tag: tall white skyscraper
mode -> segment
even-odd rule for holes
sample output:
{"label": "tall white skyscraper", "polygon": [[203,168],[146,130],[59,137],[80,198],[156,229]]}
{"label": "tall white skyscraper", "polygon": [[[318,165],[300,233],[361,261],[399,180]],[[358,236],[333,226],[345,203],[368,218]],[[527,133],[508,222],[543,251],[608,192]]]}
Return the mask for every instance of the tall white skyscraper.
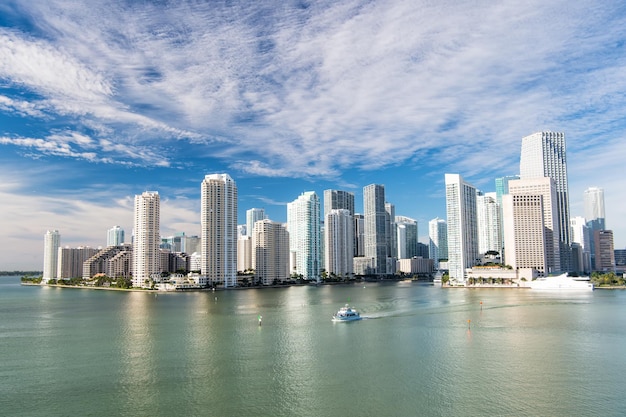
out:
{"label": "tall white skyscraper", "polygon": [[44,259],[42,283],[46,284],[49,280],[57,278],[58,266],[58,250],[60,246],[60,235],[58,230],[48,230],[44,236]]}
{"label": "tall white skyscraper", "polygon": [[385,206],[385,201],[384,186],[377,184],[371,184],[363,187],[364,211],[364,230],[365,248],[364,246],[365,257],[374,259],[373,268],[376,274],[387,274],[387,256],[388,252],[387,248],[386,225],[386,220],[387,214]]}
{"label": "tall white skyscraper", "polygon": [[254,224],[258,221],[265,219],[265,210],[262,208],[252,208],[246,211],[246,236],[252,236],[253,232]]}
{"label": "tall white skyscraper", "polygon": [[591,223],[591,227],[595,230],[606,230],[605,217],[604,192],[603,188],[591,187],[584,191],[584,211],[585,217],[588,223]]}
{"label": "tall white skyscraper", "polygon": [[477,218],[479,246],[479,253],[484,254],[489,251],[502,252],[502,246],[501,217],[500,219],[501,211],[500,206],[497,201],[496,193],[489,193],[483,194],[479,192],[476,198],[477,204]]}
{"label": "tall white skyscraper", "polygon": [[463,180],[459,174],[445,174],[446,198],[447,228],[448,254],[449,279],[464,283],[466,278],[466,269],[475,265],[478,257],[477,211],[476,206],[476,188]]}
{"label": "tall white skyscraper", "polygon": [[223,283],[225,288],[237,286],[237,200],[238,196],[236,183],[229,175],[225,174],[212,174],[206,175],[201,185],[201,239],[202,251],[201,274],[206,283],[213,286]]}
{"label": "tall white skyscraper", "polygon": [[353,273],[353,263],[354,251],[353,247],[354,241],[354,225],[353,218],[348,209],[332,209],[326,214],[325,221],[325,232],[324,236],[325,240],[325,269],[328,274],[333,274],[338,276],[347,277]]}
{"label": "tall white skyscraper", "polygon": [[417,256],[418,230],[418,224],[416,220],[405,216],[395,216],[396,231],[397,239],[397,247],[398,259],[408,259]]}
{"label": "tall white skyscraper", "polygon": [[[543,225],[544,237],[543,242],[545,248],[540,251],[545,251],[546,259],[544,269],[541,273],[557,273],[563,270],[561,265],[559,233],[559,229],[560,225],[559,221],[556,188],[551,177],[539,177],[535,178],[515,180],[509,182],[509,195],[518,196],[541,196],[541,207],[543,211]],[[534,240],[523,236],[528,236],[518,231],[515,236],[507,236],[505,231],[506,241],[505,248],[506,254],[512,253],[506,246],[513,241],[517,242],[526,239],[529,245],[540,246],[541,244],[538,240]],[[518,217],[525,213],[521,208],[520,210],[515,212],[517,216],[515,221],[523,226],[526,221],[537,224],[536,219],[532,218],[525,219]],[[511,260],[505,255],[507,264],[513,266]],[[523,204],[525,200],[518,198],[519,204]],[[534,216],[534,211],[527,215]],[[539,247],[531,251],[539,251]],[[518,255],[517,258],[521,260],[520,256],[526,255]],[[533,266],[525,265],[524,268]],[[510,227],[504,229],[510,231]],[[520,244],[515,245],[519,248]],[[511,219],[505,219],[506,222]]]}
{"label": "tall white skyscraper", "polygon": [[287,204],[287,218],[290,248],[290,272],[302,276],[306,279],[319,281],[320,277],[321,264],[320,223],[320,204],[319,199],[316,193],[312,191],[302,193],[296,200]]}
{"label": "tall white skyscraper", "polygon": [[285,225],[265,219],[255,222],[253,231],[252,242],[252,262],[256,279],[261,281],[264,285],[272,285],[289,279],[289,234]]}
{"label": "tall white skyscraper", "polygon": [[161,273],[159,245],[160,247],[160,198],[158,192],[154,191],[147,191],[139,195],[135,195],[134,212],[134,230],[133,253],[133,287],[144,287],[148,285],[152,275]]}
{"label": "tall white skyscraper", "polygon": [[438,217],[429,221],[429,255],[430,259],[433,259],[435,268],[439,268],[439,259],[448,259],[447,227],[447,221]]}
{"label": "tall white skyscraper", "polygon": [[520,166],[520,179],[548,177],[553,179],[556,191],[556,205],[558,216],[560,266],[563,271],[568,271],[570,267],[570,225],[568,183],[566,156],[566,145],[564,133],[544,131],[532,134],[522,139]]}
{"label": "tall white skyscraper", "polygon": [[124,244],[124,230],[119,226],[114,226],[107,231],[107,246],[120,246]]}

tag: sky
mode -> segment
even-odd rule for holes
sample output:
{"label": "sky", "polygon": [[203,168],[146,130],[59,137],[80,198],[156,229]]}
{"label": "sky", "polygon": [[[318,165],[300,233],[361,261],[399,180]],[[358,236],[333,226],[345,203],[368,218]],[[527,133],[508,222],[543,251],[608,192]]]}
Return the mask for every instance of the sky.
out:
{"label": "sky", "polygon": [[583,191],[593,185],[604,189],[607,227],[614,231],[615,248],[626,248],[626,194],[624,190],[626,151],[626,3],[622,1],[449,1],[445,0],[327,1],[173,1],[4,0],[0,4],[0,235],[6,243],[0,254],[0,270],[27,269],[41,270],[43,263],[43,236],[48,229],[59,229],[62,246],[104,246],[107,229],[119,224],[131,236],[134,195],[157,190],[161,197],[161,235],[200,235],[200,183],[207,173],[228,173],[238,184],[240,225],[248,208],[264,208],[271,220],[286,222],[286,205],[304,191],[347,190],[355,193],[356,211],[362,211],[362,187],[372,183],[385,184],[386,201],[396,205],[396,214],[418,219],[420,240],[426,243],[430,218],[445,217],[444,173],[458,173],[483,192],[495,191],[494,178],[518,173],[521,138],[540,130],[566,133],[571,216],[583,216]]}

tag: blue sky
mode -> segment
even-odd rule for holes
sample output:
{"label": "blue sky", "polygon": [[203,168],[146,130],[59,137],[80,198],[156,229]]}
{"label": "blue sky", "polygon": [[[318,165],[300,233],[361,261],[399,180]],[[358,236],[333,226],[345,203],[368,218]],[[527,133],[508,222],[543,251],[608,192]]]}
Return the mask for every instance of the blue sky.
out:
{"label": "blue sky", "polygon": [[43,236],[47,229],[59,229],[63,246],[104,246],[108,227],[120,225],[131,235],[133,196],[149,189],[161,193],[161,234],[199,234],[200,183],[206,173],[227,172],[238,183],[240,224],[247,208],[264,207],[272,220],[286,221],[286,204],[306,190],[345,189],[355,192],[358,211],[362,209],[362,187],[371,183],[385,184],[387,201],[396,204],[396,213],[418,219],[421,240],[426,241],[428,219],[445,216],[444,172],[458,173],[484,191],[494,191],[494,178],[518,173],[521,137],[540,130],[565,131],[567,141],[571,216],[583,215],[582,194],[588,186],[604,187],[608,227],[614,230],[616,248],[626,247],[624,175],[626,110],[626,4],[622,1],[398,1],[171,1],[108,1],[66,0],[4,1],[0,5],[0,190],[0,229],[6,245],[0,256],[0,269],[42,268]]}

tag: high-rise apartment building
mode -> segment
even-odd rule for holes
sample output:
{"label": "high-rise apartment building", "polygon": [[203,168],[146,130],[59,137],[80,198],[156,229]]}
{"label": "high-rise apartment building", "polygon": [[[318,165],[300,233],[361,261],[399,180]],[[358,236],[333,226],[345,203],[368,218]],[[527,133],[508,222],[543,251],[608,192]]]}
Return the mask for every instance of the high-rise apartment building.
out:
{"label": "high-rise apartment building", "polygon": [[253,234],[254,224],[258,221],[263,220],[266,218],[265,214],[265,210],[262,208],[251,208],[246,211],[246,236],[252,236]]}
{"label": "high-rise apartment building", "polygon": [[476,199],[477,205],[477,221],[479,245],[479,253],[484,254],[490,251],[501,253],[503,245],[502,236],[501,208],[497,201],[496,193],[488,193],[484,194],[478,191]]}
{"label": "high-rise apartment building", "polygon": [[354,222],[349,210],[345,209],[332,209],[326,214],[325,221],[325,242],[324,246],[325,250],[325,268],[327,273],[342,277],[347,277],[353,274],[353,259],[354,251],[353,247],[354,239]]}
{"label": "high-rise apartment building", "polygon": [[296,200],[287,204],[287,219],[289,236],[290,252],[290,271],[308,280],[315,280],[319,281],[321,268],[320,219],[320,204],[319,199],[316,193],[312,191],[302,193]]}
{"label": "high-rise apartment building", "polygon": [[384,186],[377,184],[371,184],[363,187],[364,211],[364,236],[365,242],[364,253],[366,258],[373,258],[373,269],[376,274],[380,275],[387,274],[387,259],[388,251],[386,234],[387,230],[386,224],[387,212],[385,206],[385,199]]}
{"label": "high-rise apartment building", "polygon": [[202,278],[201,283],[213,286],[223,284],[224,288],[234,287],[237,283],[237,202],[238,196],[236,183],[227,173],[206,175],[201,185],[201,242],[202,249],[201,274]]}
{"label": "high-rise apartment building", "polygon": [[124,231],[121,227],[116,225],[107,231],[107,246],[120,246],[124,244]]}
{"label": "high-rise apartment building", "polygon": [[42,283],[46,283],[50,280],[57,278],[58,266],[58,250],[60,246],[60,235],[58,230],[48,230],[44,236],[44,259]]}
{"label": "high-rise apartment building", "polygon": [[289,256],[290,252],[289,243],[289,234],[286,228],[283,224],[264,219],[254,223],[252,242],[252,262],[255,273],[256,280],[261,281],[263,285],[272,285],[289,279]]}
{"label": "high-rise apartment building", "polygon": [[556,205],[558,217],[558,223],[560,266],[562,271],[568,271],[570,267],[570,225],[568,183],[566,153],[566,145],[564,133],[544,131],[527,136],[522,139],[520,166],[520,179],[550,177],[554,181],[556,192]]}
{"label": "high-rise apartment building", "polygon": [[448,256],[449,276],[451,280],[464,283],[466,278],[466,269],[475,265],[478,258],[478,236],[477,225],[476,188],[463,180],[459,174],[445,174],[446,198],[447,228]]}
{"label": "high-rise apartment building", "polygon": [[133,287],[144,287],[148,286],[151,279],[154,274],[160,274],[161,270],[161,264],[159,247],[160,243],[160,198],[158,192],[154,191],[147,191],[139,195],[135,195],[134,206],[134,229],[133,252]]}
{"label": "high-rise apartment building", "polygon": [[395,216],[397,244],[397,259],[409,259],[417,256],[418,230],[418,225],[417,220],[404,216]]}
{"label": "high-rise apartment building", "polygon": [[437,270],[439,267],[439,259],[448,259],[447,227],[447,221],[438,217],[429,221],[429,257],[433,260],[434,266]]}
{"label": "high-rise apartment building", "polygon": [[63,280],[75,278],[81,278],[83,275],[83,266],[84,262],[94,256],[98,251],[96,248],[84,247],[73,248],[67,247],[63,248],[61,246],[58,250],[58,266],[57,279],[63,279]]}
{"label": "high-rise apartment building", "polygon": [[[561,263],[560,251],[559,230],[560,225],[558,213],[558,201],[554,181],[549,177],[538,177],[534,178],[509,181],[509,195],[518,196],[542,196],[541,205],[543,212],[543,223],[544,237],[543,242],[544,248],[533,250],[532,254],[545,251],[546,259],[544,269],[540,272],[544,274],[557,273],[563,271]],[[520,247],[519,241],[525,238],[525,234],[516,232],[516,236],[506,236],[506,233],[512,229],[506,226],[506,222],[511,220],[509,216],[509,219],[504,218],[505,228],[505,253],[506,263],[513,266],[512,262],[506,256],[512,252],[506,246],[511,242],[516,242],[516,248]],[[525,212],[521,210],[513,212],[516,216],[515,223],[534,222],[535,225],[537,220],[531,217],[525,218],[520,218]],[[533,210],[529,212],[528,216],[534,216],[536,206],[533,206]],[[534,242],[530,240],[529,245],[541,245],[538,241]],[[515,200],[522,204],[525,200],[523,199]],[[523,255],[517,254],[518,259]],[[510,211],[506,214],[510,215]]]}
{"label": "high-rise apartment building", "polygon": [[[237,246],[237,269],[240,273],[248,270],[253,269],[252,254],[253,249],[252,244],[252,236],[242,235],[238,235]],[[253,232],[254,235],[254,229]]]}

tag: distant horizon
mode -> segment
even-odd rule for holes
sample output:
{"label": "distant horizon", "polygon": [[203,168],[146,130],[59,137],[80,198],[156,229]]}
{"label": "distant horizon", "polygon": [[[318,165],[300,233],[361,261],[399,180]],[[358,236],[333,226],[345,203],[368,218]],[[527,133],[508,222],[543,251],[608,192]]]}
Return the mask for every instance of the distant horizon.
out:
{"label": "distant horizon", "polygon": [[172,4],[114,1],[99,5],[85,0],[33,2],[10,0],[0,3],[0,178],[0,226],[8,248],[0,253],[0,269],[40,269],[43,264],[43,237],[46,230],[59,229],[62,246],[103,246],[107,229],[117,224],[131,233],[134,195],[153,189],[161,195],[161,230],[164,237],[179,232],[200,235],[200,183],[206,174],[229,173],[239,188],[238,224],[245,224],[245,210],[263,207],[271,220],[286,222],[286,205],[304,191],[343,190],[355,192],[355,210],[362,213],[362,187],[373,183],[385,185],[386,200],[396,206],[396,213],[418,220],[419,240],[427,243],[428,221],[436,217],[446,219],[444,173],[457,173],[484,193],[495,190],[495,178],[518,174],[522,137],[541,131],[565,132],[571,218],[584,215],[583,194],[588,187],[604,188],[607,229],[614,231],[615,249],[626,248],[626,197],[620,168],[626,158],[626,77],[626,33],[626,9],[621,1],[502,2],[496,5],[392,0],[385,2],[343,0],[302,3],[233,1],[227,4],[179,2]]}

